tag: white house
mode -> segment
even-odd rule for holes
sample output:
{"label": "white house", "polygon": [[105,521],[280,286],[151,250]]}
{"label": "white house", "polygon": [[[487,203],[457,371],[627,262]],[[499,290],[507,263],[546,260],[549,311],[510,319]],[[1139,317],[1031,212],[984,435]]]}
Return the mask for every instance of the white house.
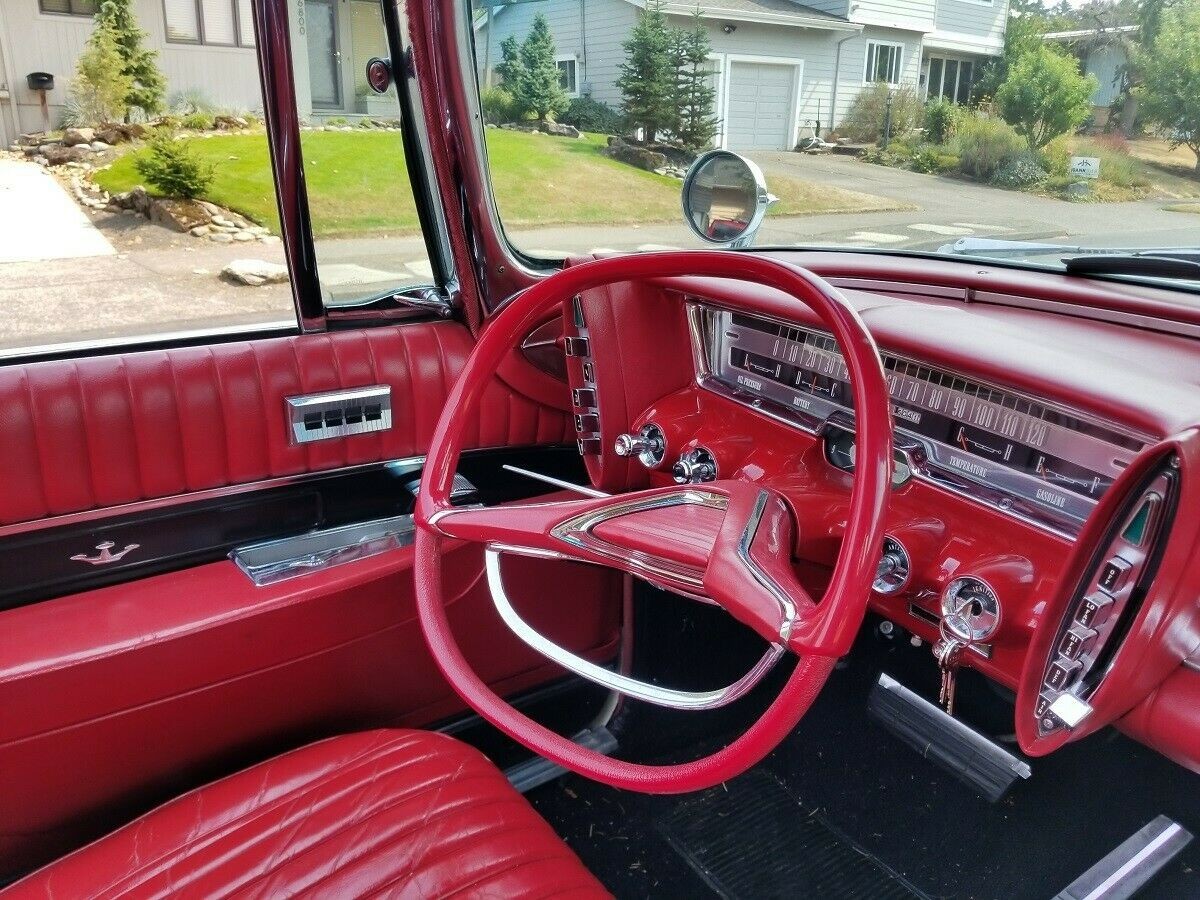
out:
{"label": "white house", "polygon": [[[721,131],[717,146],[739,149],[789,149],[819,126],[823,134],[835,128],[862,87],[877,81],[909,86],[925,94],[966,100],[977,65],[1002,51],[1009,0],[811,0],[807,6],[790,0],[700,0],[700,16],[711,38]],[[622,99],[615,82],[624,56],[622,48],[646,0],[520,0],[491,9],[476,24],[476,53],[482,70],[493,70],[499,60],[499,44],[510,35],[523,38],[537,12],[548,18],[558,55],[562,82],[570,93],[585,94],[616,108]],[[663,7],[674,24],[683,24],[696,8],[696,2],[669,0]]]}
{"label": "white house", "polygon": [[1097,86],[1092,96],[1093,119],[1097,127],[1106,126],[1112,108],[1127,91],[1126,72],[1128,65],[1128,46],[1138,38],[1139,25],[1127,25],[1054,32],[1043,35],[1046,41],[1064,45],[1079,58],[1082,72],[1096,76]]}
{"label": "white house", "polygon": [[[147,45],[159,52],[159,65],[168,81],[168,96],[184,91],[198,91],[220,108],[254,111],[262,108],[250,0],[134,0],[140,27],[148,33]],[[92,29],[97,0],[0,0],[0,146],[7,146],[19,133],[57,126],[78,57]],[[379,0],[292,0],[288,4],[295,65],[298,100],[302,116],[364,115],[397,116],[396,101],[371,95],[364,79],[367,59],[387,54]],[[46,93],[44,110],[39,92],[30,89],[26,77],[35,71],[54,74],[54,89]]]}

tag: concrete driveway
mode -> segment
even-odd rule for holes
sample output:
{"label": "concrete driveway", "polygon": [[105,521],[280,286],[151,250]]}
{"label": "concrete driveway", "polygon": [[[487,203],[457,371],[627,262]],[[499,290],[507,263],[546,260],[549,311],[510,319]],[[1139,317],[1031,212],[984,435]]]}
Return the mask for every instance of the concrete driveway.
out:
{"label": "concrete driveway", "polygon": [[16,159],[0,159],[0,249],[0,264],[110,256],[117,252],[89,220],[81,208],[68,194],[56,178],[40,166]]}
{"label": "concrete driveway", "polygon": [[779,219],[768,217],[759,239],[765,244],[847,244],[908,249],[932,249],[961,237],[994,237],[1012,239],[1046,239],[1089,246],[1200,246],[1200,217],[1163,210],[1169,201],[1149,200],[1121,203],[1072,202],[1001,189],[954,179],[864,163],[852,157],[831,154],[811,155],[778,151],[748,154],[763,170],[769,184],[772,175],[782,175],[816,183],[878,195],[916,206],[916,211],[887,212]]}

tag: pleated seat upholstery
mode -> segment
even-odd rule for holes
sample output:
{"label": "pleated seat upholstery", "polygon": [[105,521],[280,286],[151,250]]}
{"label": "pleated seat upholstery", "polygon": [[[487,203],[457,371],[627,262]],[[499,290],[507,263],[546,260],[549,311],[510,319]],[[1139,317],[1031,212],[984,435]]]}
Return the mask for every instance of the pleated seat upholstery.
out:
{"label": "pleated seat upholstery", "polygon": [[182,796],[109,835],[28,876],[0,894],[1,898],[283,897],[301,895],[331,897],[387,896],[391,897],[588,898],[610,896],[573,853],[487,758],[469,746],[438,733],[410,730],[377,730],[332,738],[298,749]]}

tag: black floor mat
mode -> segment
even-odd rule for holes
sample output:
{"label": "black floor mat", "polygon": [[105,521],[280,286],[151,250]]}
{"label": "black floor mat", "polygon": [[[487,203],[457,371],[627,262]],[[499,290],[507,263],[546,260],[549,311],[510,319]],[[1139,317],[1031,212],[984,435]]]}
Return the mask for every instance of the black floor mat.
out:
{"label": "black floor mat", "polygon": [[[871,857],[921,891],[940,900],[1046,900],[1161,812],[1200,834],[1200,777],[1110,729],[1033,762],[1033,778],[1019,783],[999,803],[988,803],[946,771],[908,747],[866,715],[866,698],[881,668],[926,697],[936,694],[938,674],[927,645],[915,650],[907,640],[877,638],[869,626],[792,734],[750,773],[726,785],[735,794],[745,778],[764,773],[835,834],[850,836],[826,851],[836,863],[845,844]],[[529,799],[608,888],[620,898],[701,898],[714,896],[714,879],[702,876],[669,842],[662,826],[695,796],[650,796],[608,788],[571,775],[531,793]],[[761,648],[737,643],[745,629],[727,633],[700,618],[710,608],[657,595],[634,619],[650,633],[638,637],[655,666],[640,676],[687,689],[707,689],[748,668]],[[690,714],[630,703],[615,725],[621,736],[620,758],[659,763],[693,759],[723,746],[756,718],[787,670],[783,665],[754,694],[722,710]],[[974,673],[962,673],[957,702],[962,718],[1012,749],[1012,702]],[[774,867],[811,862],[792,848],[812,841],[800,816],[782,825],[773,816],[759,817],[756,827],[745,826],[729,852],[750,855],[785,840],[789,852],[776,854]],[[1200,842],[1196,840],[1138,894],[1139,900],[1200,899]],[[831,893],[794,890],[788,896],[831,897]],[[722,887],[736,894],[737,884]]]}
{"label": "black floor mat", "polygon": [[658,829],[717,895],[732,900],[768,900],[772,898],[822,898],[828,900],[912,900],[925,897],[888,867],[831,827],[816,810],[805,810],[772,774],[757,769],[731,782],[681,802],[658,823]]}

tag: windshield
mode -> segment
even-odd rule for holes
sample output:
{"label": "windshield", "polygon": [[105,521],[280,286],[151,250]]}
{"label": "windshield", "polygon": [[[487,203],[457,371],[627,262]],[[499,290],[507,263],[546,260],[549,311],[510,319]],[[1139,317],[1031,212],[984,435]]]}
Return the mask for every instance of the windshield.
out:
{"label": "windshield", "polygon": [[[528,256],[548,259],[589,252],[701,246],[702,241],[685,222],[680,204],[682,180],[696,156],[715,147],[735,151],[757,165],[774,197],[753,243],[760,247],[833,247],[948,254],[1062,268],[1064,259],[1101,250],[1115,254],[1200,248],[1200,104],[1200,0],[1168,4],[1105,0],[1044,6],[1041,0],[811,0],[727,0],[708,4],[685,0],[474,0],[472,24],[486,151],[497,212],[510,242]],[[710,234],[726,234],[734,225],[720,222]]]}

